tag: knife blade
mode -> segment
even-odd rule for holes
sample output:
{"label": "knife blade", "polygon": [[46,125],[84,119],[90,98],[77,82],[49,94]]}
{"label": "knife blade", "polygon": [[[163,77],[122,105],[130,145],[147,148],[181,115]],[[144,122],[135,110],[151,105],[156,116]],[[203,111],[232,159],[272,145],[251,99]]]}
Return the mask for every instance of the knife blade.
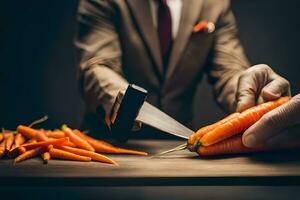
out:
{"label": "knife blade", "polygon": [[145,101],[140,109],[137,116],[135,120],[144,124],[148,125],[161,131],[181,138],[188,139],[190,135],[191,135],[195,132],[193,131],[171,117],[154,106],[149,103]]}
{"label": "knife blade", "polygon": [[125,92],[120,92],[117,97],[112,110],[111,117],[111,122],[112,124],[111,129],[114,134],[121,140],[126,140],[126,134],[120,134],[122,133],[131,131],[136,123],[140,123],[148,125],[165,133],[167,133],[181,138],[188,139],[190,135],[195,132],[185,126],[154,106],[145,101],[148,93],[145,89],[140,87],[133,84],[130,84]]}

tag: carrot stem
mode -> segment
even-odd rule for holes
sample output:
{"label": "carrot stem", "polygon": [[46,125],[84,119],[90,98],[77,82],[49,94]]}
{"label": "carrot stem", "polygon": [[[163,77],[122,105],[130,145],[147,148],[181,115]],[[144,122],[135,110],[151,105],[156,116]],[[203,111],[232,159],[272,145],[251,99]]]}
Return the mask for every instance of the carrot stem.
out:
{"label": "carrot stem", "polygon": [[48,120],[48,116],[47,115],[43,116],[43,117],[32,122],[28,127],[31,127],[35,125],[43,122],[47,120]]}

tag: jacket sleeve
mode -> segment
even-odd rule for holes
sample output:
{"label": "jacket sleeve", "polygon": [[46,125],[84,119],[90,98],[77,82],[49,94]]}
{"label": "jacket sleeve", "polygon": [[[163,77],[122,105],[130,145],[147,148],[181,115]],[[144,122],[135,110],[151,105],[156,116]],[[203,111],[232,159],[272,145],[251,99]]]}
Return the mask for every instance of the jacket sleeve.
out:
{"label": "jacket sleeve", "polygon": [[238,32],[234,16],[230,8],[230,0],[224,0],[224,9],[219,18],[216,24],[216,29],[214,37],[214,45],[211,52],[210,63],[209,67],[207,69],[208,79],[211,84],[213,84],[214,90],[214,94],[217,102],[225,111],[230,112],[234,112],[236,105],[236,93],[238,85],[238,79],[240,74],[249,67],[249,63],[246,57],[242,46],[238,37]]}
{"label": "jacket sleeve", "polygon": [[104,117],[109,115],[114,102],[115,98],[120,90],[125,90],[128,85],[127,81],[123,77],[121,58],[121,50],[118,35],[116,31],[116,17],[112,6],[109,1],[97,0],[82,0],[79,5],[78,18],[78,30],[76,38],[75,45],[77,47],[79,59],[79,85],[81,93],[89,110],[92,112],[100,114]]}

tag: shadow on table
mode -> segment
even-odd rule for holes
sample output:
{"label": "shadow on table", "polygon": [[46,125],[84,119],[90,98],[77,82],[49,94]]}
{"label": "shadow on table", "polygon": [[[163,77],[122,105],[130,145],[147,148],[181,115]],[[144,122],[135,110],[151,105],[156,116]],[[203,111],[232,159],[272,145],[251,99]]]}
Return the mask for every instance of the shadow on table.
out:
{"label": "shadow on table", "polygon": [[194,159],[215,160],[220,160],[236,158],[241,157],[246,157],[250,160],[252,160],[256,162],[257,163],[286,163],[291,162],[300,161],[300,150],[287,150],[281,151],[263,152],[259,152],[244,154],[221,155],[217,156],[201,157],[197,155],[193,154],[189,152],[183,152],[187,150],[182,150],[184,151],[180,151],[172,153],[168,155],[160,156],[155,157],[155,158],[160,159],[176,159],[181,158],[190,159]]}

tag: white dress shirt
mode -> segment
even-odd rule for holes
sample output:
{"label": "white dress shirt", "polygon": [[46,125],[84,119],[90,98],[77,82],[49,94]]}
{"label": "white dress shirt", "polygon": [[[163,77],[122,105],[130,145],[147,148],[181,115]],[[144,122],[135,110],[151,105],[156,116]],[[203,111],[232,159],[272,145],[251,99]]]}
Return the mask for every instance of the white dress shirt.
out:
{"label": "white dress shirt", "polygon": [[[173,39],[175,39],[177,35],[179,27],[181,15],[182,5],[182,0],[166,0],[167,4],[169,7],[171,15],[172,21],[172,35]],[[152,17],[154,26],[157,28],[158,8],[158,4],[157,0],[149,0]]]}

